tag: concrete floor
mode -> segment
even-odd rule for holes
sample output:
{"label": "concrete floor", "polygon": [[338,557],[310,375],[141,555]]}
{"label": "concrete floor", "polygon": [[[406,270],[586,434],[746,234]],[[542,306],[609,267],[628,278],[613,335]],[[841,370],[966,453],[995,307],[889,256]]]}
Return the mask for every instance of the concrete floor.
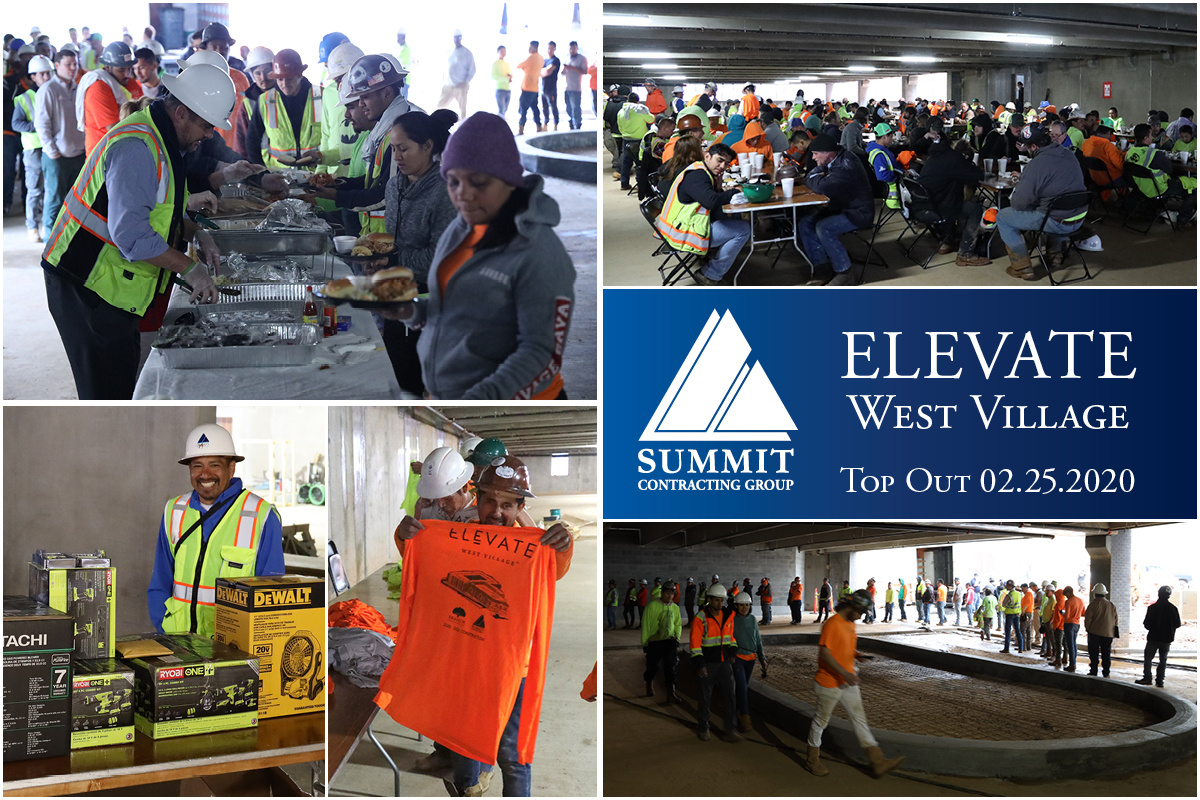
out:
{"label": "concrete floor", "polygon": [[[1196,228],[1175,232],[1165,223],[1156,223],[1148,237],[1120,227],[1124,217],[1115,216],[1107,223],[1092,225],[1104,244],[1104,252],[1085,254],[1094,279],[1078,286],[1196,286]],[[604,282],[606,286],[662,286],[656,267],[662,261],[649,258],[657,243],[638,208],[636,194],[627,196],[612,179],[606,156],[601,183],[604,242]],[[867,268],[864,283],[873,286],[923,287],[1050,286],[1046,278],[1030,283],[1009,278],[1004,270],[1010,263],[998,236],[994,240],[991,265],[983,267],[955,267],[955,255],[935,256],[926,271],[906,258],[895,240],[904,229],[903,219],[897,215],[878,233],[877,250],[892,267],[886,270],[879,266]],[[809,267],[789,243],[774,270],[771,266],[776,251],[765,257],[765,248],[758,248],[739,277],[739,286],[802,286],[811,278]],[[866,246],[846,235],[850,256],[861,259],[866,255]],[[912,254],[923,259],[930,253],[927,235]],[[1068,262],[1067,280],[1083,271],[1068,269],[1074,258]],[[694,285],[691,279],[684,278],[677,286]],[[910,234],[904,238],[907,246],[915,236]],[[732,281],[732,269],[726,279]]]}
{"label": "concrete floor", "polygon": [[[682,680],[683,706],[664,705],[660,679],[657,699],[644,698],[644,662],[637,631],[604,631],[604,699],[605,751],[604,792],[606,796],[704,795],[709,796],[916,796],[1003,795],[1026,796],[1195,796],[1197,775],[1195,758],[1117,778],[1045,782],[949,777],[899,771],[876,781],[862,766],[844,762],[838,753],[824,752],[822,760],[830,770],[830,776],[820,779],[803,770],[807,731],[788,731],[757,719],[747,742],[731,746],[714,737],[709,743],[698,742],[695,731],[696,693]],[[993,657],[1032,662],[1032,658],[997,654],[998,646],[985,647],[969,629],[937,628],[925,632],[912,623],[858,625],[859,636],[887,636],[914,646],[991,653]],[[783,633],[820,631],[813,615],[806,612],[804,625],[792,626],[775,611],[776,624],[763,627],[768,664],[771,658],[770,636]],[[1192,702],[1196,702],[1196,673],[1170,670],[1165,689]],[[1114,661],[1113,678],[1132,680],[1140,674],[1139,666]],[[962,718],[946,718],[942,724],[948,732],[971,718],[967,709]],[[646,748],[654,747],[653,761],[645,759]],[[870,704],[866,705],[868,720],[873,721]]]}
{"label": "concrete floor", "polygon": [[[559,583],[536,753],[532,767],[533,796],[595,796],[597,792],[597,706],[580,699],[582,684],[596,662],[597,606],[597,527],[588,524],[577,537],[571,569]],[[401,791],[404,796],[446,796],[442,778],[409,771],[417,759],[433,751],[431,744],[381,712],[376,718],[374,729],[401,771]],[[393,774],[375,747],[364,738],[330,787],[330,796],[358,795],[392,796]],[[396,624],[398,611],[395,603],[386,601],[386,587],[381,581],[373,602],[391,625]],[[588,517],[587,503],[559,497],[553,507],[564,509],[564,515]],[[502,796],[502,781],[498,770],[486,796]],[[595,505],[592,497],[590,520],[595,518]]]}
{"label": "concrete floor", "polygon": [[[3,328],[4,338],[3,399],[70,400],[77,399],[73,378],[58,332],[48,311],[40,257],[43,245],[27,241],[23,215],[3,218]],[[556,229],[571,257],[577,274],[575,286],[576,304],[563,363],[564,386],[571,400],[596,400],[597,394],[597,209],[595,186],[547,177],[546,192],[558,202],[563,220]],[[153,334],[143,335],[143,363]]]}

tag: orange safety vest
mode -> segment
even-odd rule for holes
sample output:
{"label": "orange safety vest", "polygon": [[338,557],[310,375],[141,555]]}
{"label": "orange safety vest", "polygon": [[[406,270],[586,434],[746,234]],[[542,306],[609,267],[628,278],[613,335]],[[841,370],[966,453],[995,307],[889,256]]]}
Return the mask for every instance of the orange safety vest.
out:
{"label": "orange safety vest", "polygon": [[730,611],[723,624],[714,619],[710,618],[705,610],[700,610],[693,619],[690,635],[690,650],[693,657],[702,655],[703,647],[722,647],[720,661],[725,661],[725,654],[723,648],[733,646],[735,642],[733,634],[736,613]]}
{"label": "orange safety vest", "polygon": [[761,602],[764,603],[769,604],[774,600],[772,595],[769,590],[766,594],[761,595]]}

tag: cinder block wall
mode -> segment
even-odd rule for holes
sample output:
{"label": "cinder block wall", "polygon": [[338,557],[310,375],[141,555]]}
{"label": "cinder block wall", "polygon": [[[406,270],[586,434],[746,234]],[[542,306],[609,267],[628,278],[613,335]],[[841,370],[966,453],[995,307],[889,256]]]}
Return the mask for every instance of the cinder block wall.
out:
{"label": "cinder block wall", "polygon": [[603,581],[605,588],[609,580],[617,580],[618,588],[627,586],[629,578],[646,579],[652,583],[655,577],[675,580],[685,583],[688,576],[707,583],[715,572],[727,589],[734,578],[740,583],[748,576],[756,590],[762,577],[769,577],[773,592],[773,607],[787,608],[787,588],[796,575],[803,575],[804,562],[803,555],[796,547],[772,551],[749,548],[731,548],[722,544],[709,544],[675,550],[670,549],[605,543],[603,554]]}

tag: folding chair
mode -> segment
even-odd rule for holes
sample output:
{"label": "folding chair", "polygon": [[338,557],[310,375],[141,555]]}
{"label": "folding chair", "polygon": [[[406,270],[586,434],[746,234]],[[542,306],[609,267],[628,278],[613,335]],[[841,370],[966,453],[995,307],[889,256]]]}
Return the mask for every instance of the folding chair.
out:
{"label": "folding chair", "polygon": [[1079,155],[1080,160],[1084,173],[1085,182],[1091,191],[1093,204],[1098,204],[1103,211],[1101,217],[1094,221],[1099,223],[1106,219],[1109,210],[1103,199],[1102,192],[1111,191],[1120,195],[1128,185],[1122,176],[1105,183],[1098,183],[1094,177],[1094,173],[1108,175],[1107,163],[1099,158]]}
{"label": "folding chair", "polygon": [[[1164,192],[1152,196],[1145,194],[1135,180],[1139,178],[1149,181],[1151,185],[1155,185],[1153,173],[1146,167],[1126,161],[1124,168],[1124,178],[1136,189],[1133,193],[1137,199],[1133,206],[1129,211],[1125,222],[1123,226],[1147,235],[1155,222],[1163,211],[1168,211],[1169,200]],[[1152,213],[1149,222],[1144,230],[1140,230],[1129,224],[1135,214],[1148,204]],[[1167,219],[1173,230],[1178,230],[1176,223],[1168,214]]]}
{"label": "folding chair", "polygon": [[885,189],[883,202],[881,202],[869,238],[864,237],[865,230],[852,232],[854,236],[869,247],[863,260],[864,272],[866,267],[871,265],[872,254],[879,258],[878,265],[888,270],[890,266],[882,255],[876,251],[875,242],[877,236],[882,227],[890,221],[900,210],[891,208],[886,205],[886,189]]}
{"label": "folding chair", "polygon": [[1055,286],[1066,285],[1093,279],[1081,249],[1077,245],[1077,231],[1073,234],[1054,234],[1067,237],[1068,245],[1064,257],[1073,251],[1078,255],[1083,268],[1083,275],[1069,280],[1055,281],[1051,266],[1046,256],[1045,236],[1051,235],[1045,232],[1045,226],[1050,219],[1053,211],[1067,211],[1089,206],[1092,198],[1091,191],[1081,191],[1062,194],[1051,199],[1036,236],[1036,254],[1047,273],[1050,283]]}
{"label": "folding chair", "polygon": [[659,233],[655,223],[663,205],[662,200],[656,195],[645,199],[639,203],[640,211],[659,243],[652,254],[652,258],[663,257],[662,263],[657,267],[664,286],[673,286],[685,276],[695,279],[694,269],[698,269],[699,256],[695,253],[678,250]]}
{"label": "folding chair", "polygon": [[[913,250],[926,233],[931,233],[936,241],[939,237],[935,226],[948,224],[948,220],[939,212],[925,188],[917,180],[905,177],[902,182],[912,198],[908,204],[909,215],[906,219],[906,226],[897,239],[897,244],[903,247],[902,240],[904,235],[910,231],[918,232],[917,236],[905,250],[905,256],[914,262],[920,264],[922,269],[927,269],[938,248],[934,248],[924,262],[920,262],[910,256]],[[920,230],[914,227],[914,223],[921,226]]]}

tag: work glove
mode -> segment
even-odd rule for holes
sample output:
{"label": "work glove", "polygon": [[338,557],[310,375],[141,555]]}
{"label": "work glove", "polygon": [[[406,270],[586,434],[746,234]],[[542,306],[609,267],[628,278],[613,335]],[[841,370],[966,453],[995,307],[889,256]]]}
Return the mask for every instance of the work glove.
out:
{"label": "work glove", "polygon": [[214,274],[218,272],[220,264],[220,251],[208,230],[201,230],[196,234],[194,242],[200,254],[200,261],[211,267]]}
{"label": "work glove", "polygon": [[181,276],[193,289],[190,299],[192,303],[215,303],[218,296],[217,288],[213,279],[208,272],[204,264],[199,262],[194,262],[192,266]]}
{"label": "work glove", "polygon": [[224,167],[220,172],[225,183],[236,183],[244,180],[248,177],[264,170],[264,166],[253,164],[245,160],[242,160]]}
{"label": "work glove", "polygon": [[207,214],[215,214],[218,210],[218,198],[210,191],[203,191],[189,196],[187,204],[187,210]]}

